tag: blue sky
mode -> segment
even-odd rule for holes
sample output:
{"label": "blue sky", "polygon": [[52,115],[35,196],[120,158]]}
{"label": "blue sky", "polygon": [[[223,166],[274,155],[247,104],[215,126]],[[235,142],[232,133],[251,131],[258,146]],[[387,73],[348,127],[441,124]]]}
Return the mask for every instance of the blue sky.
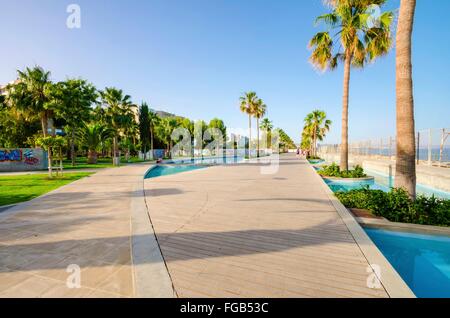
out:
{"label": "blue sky", "polygon": [[[68,77],[84,77],[99,87],[114,86],[122,89],[133,97],[135,102],[147,101],[152,107],[196,119],[222,118],[230,128],[247,128],[247,118],[238,110],[238,99],[242,92],[254,89],[269,107],[268,117],[298,142],[304,116],[310,111],[317,108],[325,110],[334,124],[327,141],[339,142],[343,75],[341,68],[331,73],[319,74],[309,65],[307,44],[312,35],[322,29],[314,27],[314,18],[326,11],[321,0],[300,1],[296,0],[82,0],[28,0],[14,1],[0,0],[0,26],[2,30],[0,56],[0,84],[15,79],[16,70],[37,64],[51,71],[54,80],[62,80]],[[450,127],[450,37],[447,18],[450,7],[449,0],[418,0],[414,39],[414,70],[417,129]],[[395,51],[362,71],[354,70],[352,74],[349,126],[351,140],[386,137],[395,134]],[[81,6],[82,29],[68,29],[66,8],[72,2]],[[399,0],[390,0],[387,9],[398,9]]]}

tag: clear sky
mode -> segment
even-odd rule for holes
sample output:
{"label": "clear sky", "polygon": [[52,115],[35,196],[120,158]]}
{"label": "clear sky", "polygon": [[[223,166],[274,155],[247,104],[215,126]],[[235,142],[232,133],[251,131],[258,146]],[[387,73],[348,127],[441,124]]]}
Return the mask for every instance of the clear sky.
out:
{"label": "clear sky", "polygon": [[[304,116],[310,111],[317,108],[325,110],[334,124],[327,141],[339,142],[342,92],[342,67],[331,73],[319,74],[309,65],[307,44],[312,35],[322,29],[313,25],[315,17],[327,11],[319,0],[69,0],[0,0],[0,84],[16,79],[16,70],[37,64],[51,71],[54,80],[62,80],[68,77],[84,77],[99,87],[114,86],[122,89],[133,97],[135,102],[147,101],[152,107],[196,119],[222,118],[230,128],[247,128],[247,118],[239,112],[238,99],[242,92],[254,89],[269,107],[268,117],[298,142]],[[450,37],[448,16],[450,0],[418,0],[414,39],[414,70],[417,129],[450,127]],[[363,71],[355,70],[352,76],[349,126],[351,140],[385,137],[395,134],[395,54],[393,50],[390,55],[369,66]],[[81,29],[66,28],[67,4],[76,3],[81,7]],[[400,0],[389,0],[387,8],[397,10]]]}

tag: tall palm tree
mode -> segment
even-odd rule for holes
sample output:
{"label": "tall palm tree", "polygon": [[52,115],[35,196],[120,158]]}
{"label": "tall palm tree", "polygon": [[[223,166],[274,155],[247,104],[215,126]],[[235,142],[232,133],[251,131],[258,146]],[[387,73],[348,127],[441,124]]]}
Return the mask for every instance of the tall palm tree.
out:
{"label": "tall palm tree", "polygon": [[331,120],[326,119],[326,112],[318,110],[314,110],[314,111],[308,114],[305,119],[304,134],[309,135],[311,143],[312,153],[313,157],[317,155],[317,141],[319,140],[321,141],[329,130],[332,123]]}
{"label": "tall palm tree", "polygon": [[[378,57],[387,54],[391,47],[392,39],[390,30],[393,19],[393,12],[384,12],[376,21],[370,14],[370,9],[374,6],[382,6],[387,0],[331,0],[327,1],[333,12],[317,17],[316,23],[323,22],[330,27],[329,31],[318,33],[309,41],[309,46],[312,51],[310,59],[313,65],[322,70],[335,69],[340,61],[344,61],[344,71],[343,94],[341,150],[340,166],[342,170],[348,170],[348,114],[350,77],[351,67],[363,67],[367,61],[373,61]],[[332,36],[330,30],[335,30],[336,34]],[[338,37],[340,41],[334,41],[333,37]]]}
{"label": "tall palm tree", "polygon": [[246,92],[240,98],[240,111],[248,115],[249,121],[249,152],[250,154],[251,144],[251,126],[252,122],[251,119],[254,114],[255,108],[256,102],[257,104],[258,98],[255,92]]}
{"label": "tall palm tree", "polygon": [[401,0],[396,41],[396,71],[397,125],[397,147],[396,170],[395,183],[396,187],[405,189],[413,200],[416,196],[416,172],[415,157],[416,153],[415,142],[415,131],[414,108],[411,53],[413,24],[416,4],[416,0]]}
{"label": "tall palm tree", "polygon": [[118,139],[120,130],[123,126],[125,122],[125,116],[130,116],[130,111],[133,105],[131,102],[131,96],[127,95],[124,95],[123,91],[112,87],[104,89],[104,91],[100,91],[100,95],[103,106],[106,110],[107,119],[111,127],[115,132],[113,139],[113,165],[118,165],[119,164],[117,160],[118,152]]}
{"label": "tall palm tree", "polygon": [[272,121],[271,122],[269,118],[264,118],[261,122],[260,126],[260,130],[261,128],[265,134],[266,140],[266,147],[269,148],[271,147],[271,132],[274,127]]}
{"label": "tall palm tree", "polygon": [[[7,86],[7,93],[6,102],[10,107],[18,110],[18,111],[31,117],[36,116],[40,118],[43,137],[46,138],[48,134],[48,124],[53,116],[53,108],[54,104],[51,103],[51,95],[53,84],[50,79],[50,74],[51,73],[36,65],[34,68],[27,68],[23,71],[18,71],[18,79],[16,83]],[[52,177],[52,163],[53,159],[51,145],[48,148],[48,158],[49,176]],[[53,129],[51,134],[55,135],[55,130]]]}
{"label": "tall palm tree", "polygon": [[18,70],[18,79],[16,83],[7,86],[8,93],[7,93],[6,101],[11,107],[15,108],[21,112],[30,115],[38,116],[41,122],[43,138],[48,136],[48,122],[53,113],[51,101],[51,90],[53,85],[50,79],[50,72],[44,70],[42,67],[37,66],[33,68],[27,68],[23,71]]}
{"label": "tall palm tree", "polygon": [[263,99],[258,99],[255,105],[254,114],[255,117],[257,121],[257,157],[259,157],[260,147],[260,119],[264,117],[266,113],[267,109],[267,107],[262,100]]}

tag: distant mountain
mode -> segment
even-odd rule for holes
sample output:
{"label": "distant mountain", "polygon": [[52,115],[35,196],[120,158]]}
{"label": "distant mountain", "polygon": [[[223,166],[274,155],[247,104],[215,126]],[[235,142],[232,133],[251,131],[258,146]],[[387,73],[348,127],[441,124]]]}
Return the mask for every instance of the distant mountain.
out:
{"label": "distant mountain", "polygon": [[151,110],[154,111],[160,118],[177,117],[183,118],[184,117],[180,116],[174,114],[159,110]]}

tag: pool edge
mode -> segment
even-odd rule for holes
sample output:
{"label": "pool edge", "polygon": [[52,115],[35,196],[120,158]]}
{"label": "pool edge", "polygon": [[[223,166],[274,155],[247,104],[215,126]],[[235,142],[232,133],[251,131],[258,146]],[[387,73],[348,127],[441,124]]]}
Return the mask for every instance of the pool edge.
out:
{"label": "pool edge", "polygon": [[355,218],[344,206],[337,198],[321,176],[320,176],[310,163],[309,168],[313,171],[315,176],[319,179],[321,184],[329,199],[332,203],[341,218],[355,240],[361,251],[370,265],[371,266],[377,264],[381,269],[381,277],[378,277],[390,298],[416,298],[416,296],[394,268],[370,238]]}

